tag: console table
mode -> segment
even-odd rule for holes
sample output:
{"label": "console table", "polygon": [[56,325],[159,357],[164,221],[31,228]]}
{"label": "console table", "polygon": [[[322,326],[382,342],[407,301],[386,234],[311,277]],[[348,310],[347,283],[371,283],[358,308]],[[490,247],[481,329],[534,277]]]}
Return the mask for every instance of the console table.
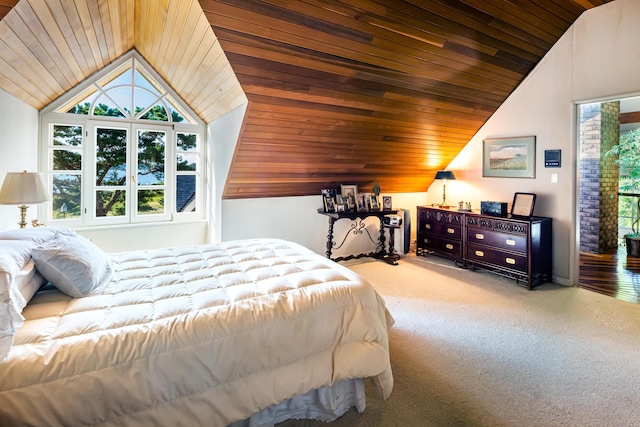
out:
{"label": "console table", "polygon": [[552,218],[540,217],[523,218],[508,216],[496,216],[419,206],[417,211],[418,221],[417,255],[433,254],[449,258],[461,266],[487,270],[516,280],[516,284],[524,286],[530,290],[536,285],[552,280]]}
{"label": "console table", "polygon": [[[326,248],[326,257],[336,262],[364,257],[371,257],[383,260],[392,265],[397,265],[398,256],[385,249],[384,216],[388,215],[397,214],[398,210],[383,210],[336,212],[326,212],[320,207],[317,212],[328,217],[328,230]],[[363,235],[366,234],[371,242],[378,245],[375,252],[364,253],[342,257],[332,258],[332,251],[335,249],[340,249],[344,244],[349,235]],[[335,243],[333,233],[334,223],[341,219],[347,219],[352,221],[350,228],[344,236],[339,244]],[[377,217],[380,223],[379,236],[375,241],[366,228],[364,220],[369,217]]]}

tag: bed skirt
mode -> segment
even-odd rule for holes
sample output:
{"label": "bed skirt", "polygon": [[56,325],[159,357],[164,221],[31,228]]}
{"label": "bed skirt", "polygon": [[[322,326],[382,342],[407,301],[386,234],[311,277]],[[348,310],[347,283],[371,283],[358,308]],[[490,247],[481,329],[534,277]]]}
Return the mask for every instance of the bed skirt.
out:
{"label": "bed skirt", "polygon": [[310,419],[328,422],[335,420],[346,412],[354,405],[360,414],[365,410],[366,406],[364,379],[350,379],[337,382],[333,385],[320,388],[295,397],[273,406],[267,408],[253,415],[247,419],[233,423],[228,427],[272,427],[276,424],[291,419]]}

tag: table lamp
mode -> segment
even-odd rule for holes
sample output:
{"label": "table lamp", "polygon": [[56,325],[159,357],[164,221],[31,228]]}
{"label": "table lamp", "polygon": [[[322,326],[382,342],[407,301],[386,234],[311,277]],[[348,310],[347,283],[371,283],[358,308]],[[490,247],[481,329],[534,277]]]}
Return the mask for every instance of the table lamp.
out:
{"label": "table lamp", "polygon": [[26,212],[29,204],[35,204],[44,202],[48,200],[48,196],[42,174],[34,172],[22,171],[24,172],[7,172],[4,181],[0,190],[0,204],[19,205],[20,215],[20,228],[26,228]]}
{"label": "table lamp", "polygon": [[436,173],[435,179],[438,180],[443,180],[443,200],[441,206],[441,207],[445,207],[446,205],[446,184],[447,180],[454,180],[456,179],[454,174],[452,171],[440,170]]}

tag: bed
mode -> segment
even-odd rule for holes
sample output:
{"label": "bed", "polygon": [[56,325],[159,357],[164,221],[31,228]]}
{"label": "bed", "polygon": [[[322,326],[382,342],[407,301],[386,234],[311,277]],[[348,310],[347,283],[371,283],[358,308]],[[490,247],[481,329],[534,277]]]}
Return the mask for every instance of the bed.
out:
{"label": "bed", "polygon": [[365,408],[364,379],[371,379],[376,394],[385,400],[394,388],[389,357],[387,329],[394,323],[379,294],[357,274],[295,243],[274,239],[253,239],[214,244],[106,254],[73,230],[61,227],[44,227],[0,232],[0,425],[149,425],[268,426],[292,418],[311,418],[331,421],[354,405],[361,413]]}

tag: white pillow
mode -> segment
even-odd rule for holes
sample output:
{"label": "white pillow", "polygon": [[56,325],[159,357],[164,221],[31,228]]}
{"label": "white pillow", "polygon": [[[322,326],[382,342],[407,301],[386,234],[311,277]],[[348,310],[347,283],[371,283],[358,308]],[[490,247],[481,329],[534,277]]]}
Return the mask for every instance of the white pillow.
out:
{"label": "white pillow", "polygon": [[27,304],[39,289],[47,282],[36,269],[34,260],[32,258],[16,276],[14,280],[14,283],[18,290],[25,300]]}
{"label": "white pillow", "polygon": [[74,230],[68,227],[52,226],[47,226],[43,227],[19,229],[8,230],[0,233],[0,241],[6,240],[13,241],[19,240],[22,241],[30,241],[36,244],[41,244],[54,237],[58,234],[76,234]]}
{"label": "white pillow", "polygon": [[0,241],[0,363],[5,360],[11,348],[16,331],[23,323],[24,319],[21,314],[22,310],[26,304],[26,300],[21,294],[16,283],[16,278],[29,261],[31,257],[30,252],[34,245],[28,241]]}
{"label": "white pillow", "polygon": [[109,260],[102,250],[85,237],[77,234],[62,234],[58,233],[54,238],[34,248],[31,252],[37,269],[43,277],[64,293],[72,297],[83,297],[107,283],[111,278],[113,270]]}

